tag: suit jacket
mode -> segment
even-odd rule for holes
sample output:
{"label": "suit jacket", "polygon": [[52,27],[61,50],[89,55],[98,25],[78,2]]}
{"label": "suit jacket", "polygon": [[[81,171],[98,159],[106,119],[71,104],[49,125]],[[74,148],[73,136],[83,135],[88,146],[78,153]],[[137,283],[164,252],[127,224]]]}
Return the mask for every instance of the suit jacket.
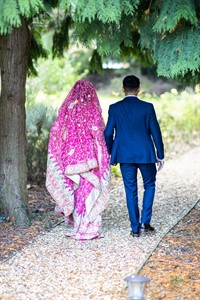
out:
{"label": "suit jacket", "polygon": [[110,164],[115,165],[118,163],[157,163],[157,158],[162,159],[164,158],[164,147],[160,127],[157,120],[153,104],[140,100],[135,96],[127,96],[122,100],[109,106],[108,119],[104,134],[108,150],[111,155],[111,159]]}

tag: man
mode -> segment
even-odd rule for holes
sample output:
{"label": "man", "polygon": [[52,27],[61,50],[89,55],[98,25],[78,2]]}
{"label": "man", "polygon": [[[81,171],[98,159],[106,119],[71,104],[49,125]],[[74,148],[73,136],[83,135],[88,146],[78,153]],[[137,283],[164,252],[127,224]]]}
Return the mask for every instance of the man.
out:
{"label": "man", "polygon": [[[140,79],[133,75],[123,78],[123,91],[125,95],[124,99],[114,104],[110,105],[108,115],[108,120],[104,134],[108,150],[111,156],[110,164],[115,165],[119,162],[125,188],[127,205],[131,227],[131,236],[138,237],[141,232],[155,231],[150,223],[152,215],[152,209],[155,191],[156,173],[157,173],[156,162],[160,171],[164,164],[164,147],[160,128],[156,116],[153,104],[139,100],[137,97],[140,87]],[[144,188],[143,203],[141,214],[141,220],[138,204],[137,171],[139,169],[142,176]]]}

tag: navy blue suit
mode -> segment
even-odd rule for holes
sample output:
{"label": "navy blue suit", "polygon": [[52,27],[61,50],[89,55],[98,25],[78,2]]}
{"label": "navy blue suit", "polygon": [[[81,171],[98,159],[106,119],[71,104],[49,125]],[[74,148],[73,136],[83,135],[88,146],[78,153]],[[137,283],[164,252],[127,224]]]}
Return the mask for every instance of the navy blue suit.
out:
{"label": "navy blue suit", "polygon": [[140,217],[138,205],[137,180],[137,170],[139,169],[142,175],[144,186],[143,206],[141,216],[141,223],[150,223],[152,212],[152,208],[155,190],[156,174],[156,166],[157,158],[162,159],[164,158],[164,149],[161,132],[156,116],[153,104],[140,100],[135,96],[127,96],[122,100],[114,104],[110,105],[109,110],[108,120],[104,134],[108,150],[111,156],[110,164],[115,165],[119,162],[125,187],[128,211],[132,230],[138,233],[140,221]]}

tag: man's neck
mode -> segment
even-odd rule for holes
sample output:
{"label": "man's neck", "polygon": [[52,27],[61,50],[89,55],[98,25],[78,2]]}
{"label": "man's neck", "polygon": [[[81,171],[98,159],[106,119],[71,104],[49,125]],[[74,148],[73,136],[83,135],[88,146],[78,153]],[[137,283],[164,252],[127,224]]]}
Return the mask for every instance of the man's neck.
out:
{"label": "man's neck", "polygon": [[137,97],[138,93],[139,93],[140,89],[139,87],[134,89],[127,89],[123,87],[122,88],[123,93],[124,91],[125,96],[132,96]]}
{"label": "man's neck", "polygon": [[134,93],[129,94],[131,93],[125,93],[125,97],[130,97],[128,96],[132,97],[130,96],[134,97],[137,97],[137,93],[133,94]]}

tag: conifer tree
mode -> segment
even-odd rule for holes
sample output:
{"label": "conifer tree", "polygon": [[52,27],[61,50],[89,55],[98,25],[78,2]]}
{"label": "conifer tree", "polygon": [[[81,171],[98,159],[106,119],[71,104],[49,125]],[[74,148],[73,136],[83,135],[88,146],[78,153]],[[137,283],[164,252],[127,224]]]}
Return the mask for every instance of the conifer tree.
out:
{"label": "conifer tree", "polygon": [[[25,85],[28,72],[36,73],[35,63],[39,57],[46,57],[47,53],[43,46],[41,38],[42,30],[54,30],[52,51],[53,57],[62,55],[64,50],[72,43],[77,40],[94,51],[91,61],[91,70],[101,70],[101,60],[108,55],[125,56],[129,59],[130,55],[138,58],[141,62],[156,66],[158,75],[181,80],[189,84],[199,83],[200,79],[200,0],[86,0],[0,0],[0,58],[1,80],[0,112],[0,208],[18,225],[25,225],[29,223],[29,217],[26,193],[26,148],[25,125]],[[74,33],[69,41],[69,29]]]}

